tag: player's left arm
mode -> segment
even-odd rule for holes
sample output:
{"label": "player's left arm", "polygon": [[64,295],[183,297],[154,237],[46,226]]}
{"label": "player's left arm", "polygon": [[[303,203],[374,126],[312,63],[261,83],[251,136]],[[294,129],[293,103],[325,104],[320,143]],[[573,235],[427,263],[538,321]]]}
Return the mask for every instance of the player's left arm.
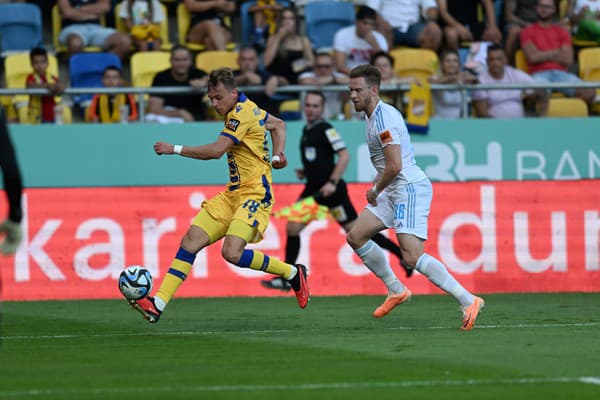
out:
{"label": "player's left arm", "polygon": [[215,142],[203,145],[195,146],[174,145],[166,142],[158,142],[154,144],[154,149],[157,155],[168,154],[178,154],[182,156],[192,158],[204,160],[221,158],[234,144],[232,140],[228,137],[220,134]]}
{"label": "player's left arm", "polygon": [[265,123],[265,128],[270,131],[273,147],[273,153],[272,166],[276,169],[280,169],[287,166],[287,160],[285,154],[286,130],[285,122],[271,114],[269,114]]}
{"label": "player's left arm", "polygon": [[389,185],[402,169],[401,148],[400,144],[390,144],[385,146],[383,150],[384,152],[385,166],[384,170],[379,179],[375,181],[373,187],[367,191],[367,200],[371,205],[376,205],[376,199],[379,193],[380,193]]}

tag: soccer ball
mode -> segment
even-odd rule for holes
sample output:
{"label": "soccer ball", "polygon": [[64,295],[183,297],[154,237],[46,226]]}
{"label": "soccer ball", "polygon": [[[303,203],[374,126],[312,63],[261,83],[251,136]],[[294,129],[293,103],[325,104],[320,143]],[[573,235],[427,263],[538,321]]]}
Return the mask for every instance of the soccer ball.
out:
{"label": "soccer ball", "polygon": [[126,298],[130,300],[139,300],[149,295],[152,289],[153,280],[150,272],[142,266],[136,265],[128,266],[124,271],[122,271],[119,277],[118,286],[120,291],[124,296]]}

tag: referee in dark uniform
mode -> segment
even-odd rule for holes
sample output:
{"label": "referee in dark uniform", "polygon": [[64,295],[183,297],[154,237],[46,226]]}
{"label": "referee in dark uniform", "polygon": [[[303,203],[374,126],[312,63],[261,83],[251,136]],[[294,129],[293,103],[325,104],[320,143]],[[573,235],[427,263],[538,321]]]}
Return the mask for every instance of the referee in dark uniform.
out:
{"label": "referee in dark uniform", "polygon": [[9,135],[5,111],[4,108],[0,107],[0,167],[2,171],[4,189],[5,189],[8,200],[8,218],[0,223],[0,252],[5,255],[14,254],[21,240],[22,233],[20,224],[23,216],[21,199],[22,191],[22,183],[20,171],[18,166],[14,149]]}
{"label": "referee in dark uniform", "polygon": [[[327,207],[334,218],[348,232],[357,218],[357,213],[349,197],[346,183],[342,178],[350,159],[349,153],[343,140],[333,126],[322,117],[325,103],[325,97],[321,91],[308,91],[304,100],[304,111],[307,122],[303,129],[300,146],[303,169],[296,169],[298,179],[306,179],[306,183],[300,199],[313,196],[316,202]],[[295,264],[300,250],[300,232],[308,225],[300,222],[288,221],[287,226],[287,240],[285,252],[285,262]],[[405,269],[408,277],[414,270],[403,265],[399,247],[380,233],[372,238],[378,245],[394,254]],[[277,277],[270,280],[261,281],[263,287],[288,291],[290,287],[288,282]]]}

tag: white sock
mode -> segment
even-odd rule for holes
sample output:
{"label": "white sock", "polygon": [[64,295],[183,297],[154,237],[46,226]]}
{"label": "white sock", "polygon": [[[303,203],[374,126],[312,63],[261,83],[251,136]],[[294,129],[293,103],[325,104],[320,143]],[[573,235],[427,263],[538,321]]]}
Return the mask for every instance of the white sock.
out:
{"label": "white sock", "polygon": [[418,271],[428,277],[429,280],[438,287],[454,297],[463,307],[469,306],[474,300],[473,295],[469,292],[452,276],[441,262],[428,254],[424,253],[418,260],[415,267]]}
{"label": "white sock", "polygon": [[384,252],[376,243],[370,240],[360,248],[355,250],[356,254],[360,257],[364,264],[379,278],[383,281],[387,288],[389,294],[398,294],[403,292],[405,288],[393,272],[389,264],[389,262]]}
{"label": "white sock", "polygon": [[158,296],[154,296],[154,304],[157,309],[162,312],[164,310],[166,306],[166,302],[159,297]]}

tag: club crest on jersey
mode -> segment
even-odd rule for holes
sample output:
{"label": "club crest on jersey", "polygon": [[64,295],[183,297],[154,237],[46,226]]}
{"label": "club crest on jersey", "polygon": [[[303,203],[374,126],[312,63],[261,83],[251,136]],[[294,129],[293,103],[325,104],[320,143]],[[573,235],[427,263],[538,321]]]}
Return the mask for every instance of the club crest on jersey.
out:
{"label": "club crest on jersey", "polygon": [[236,107],[236,113],[239,113],[241,111],[242,107],[240,104],[237,104]]}
{"label": "club crest on jersey", "polygon": [[226,128],[227,128],[235,132],[240,124],[240,121],[236,119],[230,118],[226,123]]}
{"label": "club crest on jersey", "polygon": [[307,160],[307,161],[311,162],[315,161],[317,152],[315,147],[306,147],[304,153],[305,153],[305,157]]}
{"label": "club crest on jersey", "polygon": [[382,144],[387,144],[392,143],[393,139],[392,140],[392,136],[389,130],[386,130],[378,135]]}

